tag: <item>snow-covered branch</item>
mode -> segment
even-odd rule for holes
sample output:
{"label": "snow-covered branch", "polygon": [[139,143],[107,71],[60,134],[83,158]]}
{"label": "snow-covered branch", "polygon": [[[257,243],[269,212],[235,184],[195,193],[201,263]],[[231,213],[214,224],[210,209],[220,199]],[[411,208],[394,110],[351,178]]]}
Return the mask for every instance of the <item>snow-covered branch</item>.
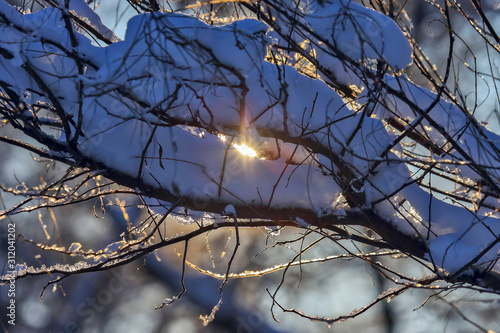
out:
{"label": "snow-covered branch", "polygon": [[[89,176],[77,185],[101,176],[143,197],[147,205],[158,213],[175,215],[182,211],[198,222],[208,215],[217,222],[228,205],[232,205],[237,223],[298,227],[339,232],[343,226],[361,226],[375,231],[380,238],[354,237],[357,242],[398,250],[425,262],[438,279],[452,282],[462,281],[500,291],[499,269],[500,227],[498,220],[500,189],[500,137],[487,129],[447,87],[451,62],[442,81],[432,90],[418,86],[403,71],[412,61],[412,43],[391,17],[350,1],[313,1],[303,6],[294,1],[266,0],[259,2],[244,2],[239,5],[247,18],[230,22],[204,22],[204,17],[157,11],[138,15],[129,20],[126,35],[122,42],[83,1],[46,1],[50,7],[28,14],[0,0],[0,113],[2,122],[31,138],[23,142],[3,136],[0,141],[83,170]],[[86,198],[69,189],[65,197],[59,190],[49,204],[27,207],[29,200],[3,212],[3,217],[49,206],[60,206],[104,195],[99,190]],[[3,187],[6,192],[38,199],[48,196],[45,189],[42,196]],[[171,242],[163,240],[136,253],[146,254]],[[130,253],[125,252],[115,265],[131,261]],[[111,45],[97,46],[91,38],[100,39]],[[201,223],[200,232],[212,230]],[[71,181],[63,179],[51,189]],[[450,29],[451,46],[455,37]],[[441,11],[448,16],[448,6]]]}

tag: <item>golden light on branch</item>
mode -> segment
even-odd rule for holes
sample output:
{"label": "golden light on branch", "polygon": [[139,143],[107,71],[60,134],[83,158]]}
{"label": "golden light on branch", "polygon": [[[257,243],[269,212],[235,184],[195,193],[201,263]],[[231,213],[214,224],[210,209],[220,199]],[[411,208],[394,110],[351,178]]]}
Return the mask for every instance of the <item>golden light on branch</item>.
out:
{"label": "golden light on branch", "polygon": [[291,267],[317,263],[322,263],[333,260],[342,259],[381,257],[382,256],[392,256],[401,254],[400,250],[389,250],[385,251],[374,251],[367,253],[350,253],[334,255],[311,259],[300,259],[302,260],[278,264],[274,266],[254,271],[246,270],[242,272],[225,274],[217,273],[204,269],[189,261],[184,259],[181,253],[175,252],[177,256],[185,261],[186,265],[196,270],[201,273],[219,280],[230,279],[237,279],[244,278],[259,277]]}

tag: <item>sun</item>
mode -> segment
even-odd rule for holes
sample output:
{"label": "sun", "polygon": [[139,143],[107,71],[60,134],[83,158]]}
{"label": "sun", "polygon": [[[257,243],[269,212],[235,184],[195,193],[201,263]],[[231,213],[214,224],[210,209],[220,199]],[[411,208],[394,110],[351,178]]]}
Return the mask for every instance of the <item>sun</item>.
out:
{"label": "sun", "polygon": [[[237,149],[239,153],[245,156],[252,157],[257,157],[258,154],[257,153],[254,149],[249,146],[245,144],[232,144],[233,147]],[[227,137],[223,134],[218,133],[220,134],[217,135],[221,141],[225,142],[227,141]]]}
{"label": "sun", "polygon": [[234,147],[243,155],[251,157],[257,157],[257,152],[250,147],[246,145],[244,145],[234,144]]}

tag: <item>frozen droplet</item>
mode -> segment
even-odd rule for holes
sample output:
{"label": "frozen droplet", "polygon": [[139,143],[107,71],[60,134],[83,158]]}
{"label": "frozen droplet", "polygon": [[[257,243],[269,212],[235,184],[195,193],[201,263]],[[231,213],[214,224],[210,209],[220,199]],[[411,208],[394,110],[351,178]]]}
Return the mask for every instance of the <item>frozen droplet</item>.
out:
{"label": "frozen droplet", "polygon": [[68,251],[72,253],[76,252],[80,250],[82,246],[80,243],[72,243],[69,248]]}

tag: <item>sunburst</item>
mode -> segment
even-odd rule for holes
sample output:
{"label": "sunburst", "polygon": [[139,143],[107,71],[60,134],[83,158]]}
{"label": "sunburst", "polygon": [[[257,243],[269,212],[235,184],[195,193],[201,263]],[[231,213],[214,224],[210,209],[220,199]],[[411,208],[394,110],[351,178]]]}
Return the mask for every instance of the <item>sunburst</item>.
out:
{"label": "sunburst", "polygon": [[257,157],[257,153],[255,150],[248,146],[243,144],[244,145],[234,144],[234,147],[243,155],[250,157]]}

